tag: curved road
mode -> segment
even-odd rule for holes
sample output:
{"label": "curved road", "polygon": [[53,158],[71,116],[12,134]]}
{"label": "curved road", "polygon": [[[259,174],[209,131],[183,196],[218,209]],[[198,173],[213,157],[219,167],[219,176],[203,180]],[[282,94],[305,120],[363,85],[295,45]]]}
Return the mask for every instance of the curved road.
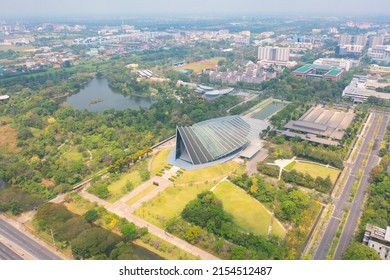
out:
{"label": "curved road", "polygon": [[[0,236],[14,244],[29,255],[35,259],[42,260],[58,260],[63,259],[44,246],[34,240],[8,222],[2,217],[0,217]],[[15,254],[9,254],[10,249],[4,249],[4,244],[0,243],[0,251],[3,251],[3,255],[6,257],[8,254],[9,259],[16,259]]]}

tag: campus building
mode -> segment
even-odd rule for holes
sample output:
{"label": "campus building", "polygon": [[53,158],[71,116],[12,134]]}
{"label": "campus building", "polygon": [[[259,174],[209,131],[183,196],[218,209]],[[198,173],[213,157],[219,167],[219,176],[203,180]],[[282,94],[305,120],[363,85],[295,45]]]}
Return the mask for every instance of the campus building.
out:
{"label": "campus building", "polygon": [[379,81],[370,79],[366,76],[359,76],[355,75],[348,86],[343,90],[342,95],[343,98],[351,98],[354,102],[359,103],[366,102],[369,97],[373,97],[390,100],[390,93],[381,92],[380,89],[390,86],[390,83],[377,82]]}
{"label": "campus building", "polygon": [[371,225],[372,224],[367,224],[366,227],[362,243],[367,246],[375,250],[378,254],[381,259],[386,260],[390,260],[390,228],[389,226],[385,229]]}
{"label": "campus building", "polygon": [[306,64],[293,72],[293,75],[299,77],[309,77],[314,78],[325,79],[331,81],[336,81],[341,79],[346,71],[346,70],[340,67],[324,65],[314,64]]}
{"label": "campus building", "polygon": [[230,116],[204,121],[189,127],[177,127],[176,132],[176,137],[175,160],[181,160],[194,165],[209,163],[234,154],[237,153],[246,147],[249,143],[250,125],[238,116]]}
{"label": "campus building", "polygon": [[367,56],[377,63],[386,64],[390,63],[390,46],[388,45],[378,45],[374,47],[368,49]]}
{"label": "campus building", "polygon": [[319,58],[313,62],[313,65],[327,66],[331,67],[335,67],[343,69],[347,71],[348,71],[353,67],[357,66],[359,63],[359,61],[355,60],[346,59],[330,58]]}
{"label": "campus building", "polygon": [[288,137],[297,137],[312,142],[325,145],[339,145],[339,141],[343,138],[345,131],[351,123],[355,115],[352,110],[346,112],[333,109],[326,109],[321,106],[317,106],[310,109],[297,120],[290,121],[284,126],[285,130],[280,133]]}

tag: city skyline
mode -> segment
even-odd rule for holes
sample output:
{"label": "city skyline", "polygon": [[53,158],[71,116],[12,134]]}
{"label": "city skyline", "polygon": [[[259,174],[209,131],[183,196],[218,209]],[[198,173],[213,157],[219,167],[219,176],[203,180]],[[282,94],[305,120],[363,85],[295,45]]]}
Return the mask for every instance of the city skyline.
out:
{"label": "city skyline", "polygon": [[390,8],[390,2],[382,0],[362,1],[347,0],[342,2],[334,0],[325,1],[313,0],[315,1],[299,0],[293,2],[285,0],[270,2],[250,0],[244,0],[240,1],[228,0],[224,1],[220,0],[211,1],[201,0],[197,1],[193,0],[186,1],[172,0],[160,1],[148,0],[141,2],[130,1],[125,3],[119,0],[113,0],[109,1],[105,0],[94,1],[90,0],[80,1],[71,0],[67,1],[55,1],[39,0],[35,1],[19,0],[17,1],[0,3],[0,16],[6,17],[47,16],[117,16],[132,15],[136,16],[145,15],[167,15],[171,14],[194,15],[236,15],[240,14],[257,15],[274,15],[278,14],[283,15],[305,15],[309,14],[316,15],[343,15],[347,16],[368,15],[384,15],[389,14]]}

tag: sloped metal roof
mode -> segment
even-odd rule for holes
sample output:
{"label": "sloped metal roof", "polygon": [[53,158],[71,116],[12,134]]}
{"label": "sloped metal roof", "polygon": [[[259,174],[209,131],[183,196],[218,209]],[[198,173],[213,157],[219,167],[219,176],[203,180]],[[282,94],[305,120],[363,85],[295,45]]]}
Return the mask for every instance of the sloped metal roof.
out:
{"label": "sloped metal roof", "polygon": [[248,136],[250,132],[250,125],[238,116],[229,116],[210,120],[196,124],[190,127],[177,127],[178,138],[181,138],[193,164],[201,164],[216,160],[230,154],[246,145],[248,142]]}

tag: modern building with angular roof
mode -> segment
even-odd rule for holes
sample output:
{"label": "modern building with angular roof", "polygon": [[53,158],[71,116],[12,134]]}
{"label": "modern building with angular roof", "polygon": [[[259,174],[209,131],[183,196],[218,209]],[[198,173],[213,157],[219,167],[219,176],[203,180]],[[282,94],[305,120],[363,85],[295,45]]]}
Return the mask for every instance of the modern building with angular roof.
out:
{"label": "modern building with angular roof", "polygon": [[198,165],[210,163],[234,155],[246,147],[250,143],[250,139],[251,126],[243,119],[239,116],[229,116],[227,117],[217,118],[198,123],[189,127],[177,127],[176,132],[176,137],[175,160],[181,160],[193,165]]}

